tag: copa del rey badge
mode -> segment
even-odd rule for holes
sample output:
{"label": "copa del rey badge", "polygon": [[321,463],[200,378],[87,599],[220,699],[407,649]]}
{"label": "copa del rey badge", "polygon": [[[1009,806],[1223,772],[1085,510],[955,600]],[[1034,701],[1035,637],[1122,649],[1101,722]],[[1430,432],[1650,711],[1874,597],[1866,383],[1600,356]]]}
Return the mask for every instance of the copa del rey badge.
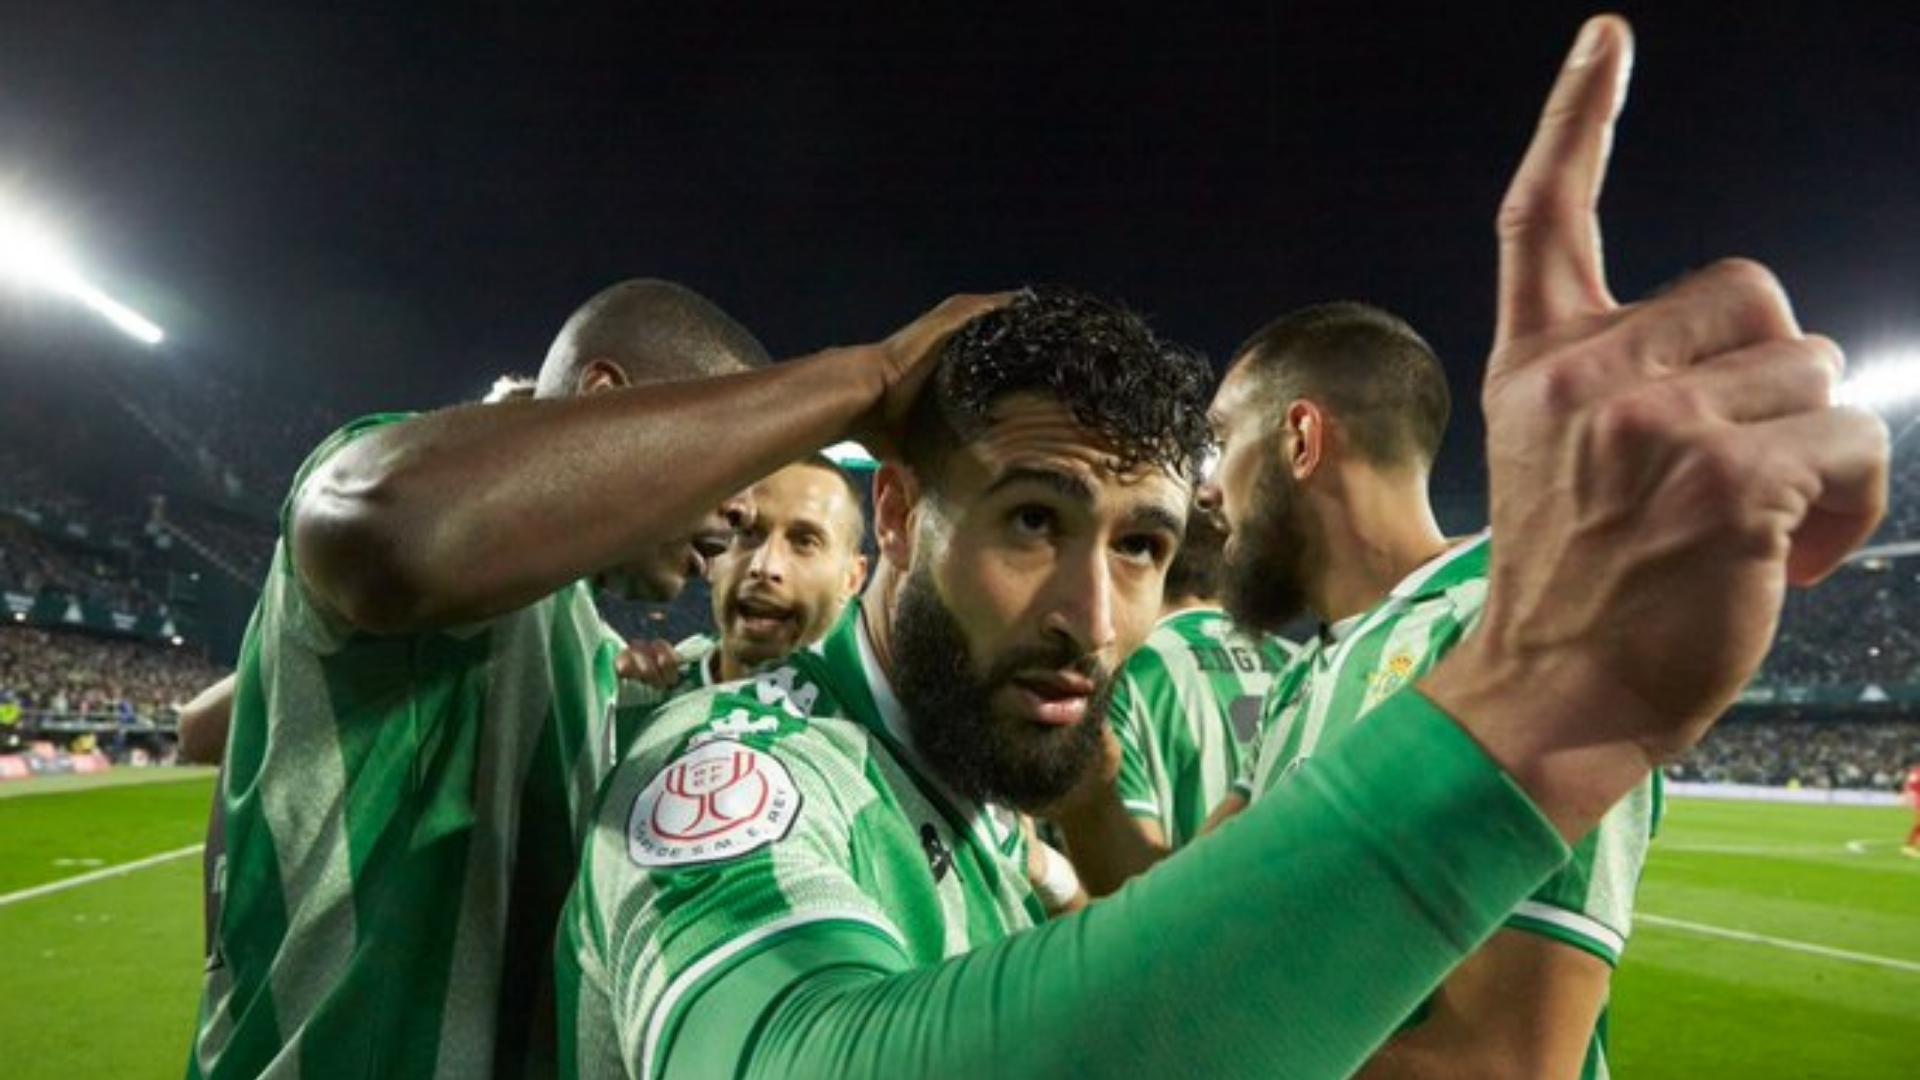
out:
{"label": "copa del rey badge", "polygon": [[689,749],[658,773],[636,799],[630,813],[627,833],[629,858],[642,867],[671,867],[716,862],[744,855],[782,839],[791,829],[801,804],[800,794],[787,768],[774,756],[731,739],[714,739]]}

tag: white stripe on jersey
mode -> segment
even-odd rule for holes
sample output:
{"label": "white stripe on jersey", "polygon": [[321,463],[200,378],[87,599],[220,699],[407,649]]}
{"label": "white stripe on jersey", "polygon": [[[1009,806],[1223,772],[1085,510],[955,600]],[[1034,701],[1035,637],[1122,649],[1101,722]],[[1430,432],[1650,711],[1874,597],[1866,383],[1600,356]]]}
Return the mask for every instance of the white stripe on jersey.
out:
{"label": "white stripe on jersey", "polygon": [[506,926],[520,820],[521,796],[554,695],[549,665],[549,622],[543,618],[510,618],[497,621],[489,640],[488,681],[478,742],[472,797],[474,810],[491,809],[493,818],[470,831],[466,864],[434,1074],[447,1080],[498,1069],[505,1063],[490,1061],[501,970],[500,943],[506,940]]}
{"label": "white stripe on jersey", "polygon": [[[346,974],[357,935],[345,805],[347,783],[335,719],[320,656],[281,634],[260,634],[260,672],[269,696],[268,715],[274,718],[265,754],[256,773],[262,818],[272,833],[286,906],[286,933],[268,977],[281,1045],[269,1070],[275,1077],[299,1077],[303,1027]],[[270,603],[295,603],[286,593],[300,587],[286,580]]]}
{"label": "white stripe on jersey", "polygon": [[1585,915],[1526,899],[1514,909],[1513,915],[1548,923],[1573,932],[1606,948],[1613,957],[1619,957],[1624,950],[1625,940],[1617,931]]}

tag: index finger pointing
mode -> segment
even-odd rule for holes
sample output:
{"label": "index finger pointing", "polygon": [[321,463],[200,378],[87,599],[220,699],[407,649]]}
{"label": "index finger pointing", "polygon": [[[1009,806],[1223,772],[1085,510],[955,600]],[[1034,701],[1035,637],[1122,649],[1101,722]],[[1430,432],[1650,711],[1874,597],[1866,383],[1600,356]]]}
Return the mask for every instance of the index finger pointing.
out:
{"label": "index finger pointing", "polygon": [[1499,288],[1495,351],[1514,338],[1536,334],[1566,319],[1605,312],[1615,306],[1605,283],[1597,207],[1616,118],[1624,101],[1632,56],[1632,35],[1624,19],[1607,14],[1587,21],[1550,93],[1533,138],[1511,182],[1500,209],[1497,224],[1500,252]]}

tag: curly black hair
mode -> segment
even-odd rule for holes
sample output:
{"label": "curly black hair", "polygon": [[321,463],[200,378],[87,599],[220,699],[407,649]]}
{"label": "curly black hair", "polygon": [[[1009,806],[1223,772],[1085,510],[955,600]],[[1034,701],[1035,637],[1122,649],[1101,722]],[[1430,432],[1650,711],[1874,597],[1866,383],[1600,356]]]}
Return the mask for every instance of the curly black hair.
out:
{"label": "curly black hair", "polygon": [[972,320],[948,339],[933,376],[910,413],[905,448],[908,463],[924,475],[936,475],[948,452],[977,438],[989,427],[991,410],[1002,398],[1023,392],[1040,394],[1064,405],[1078,423],[1113,445],[1121,471],[1154,464],[1191,479],[1211,439],[1206,417],[1212,380],[1211,369],[1200,353],[1156,336],[1136,313],[1081,291],[1055,285],[1024,289],[1010,304]]}

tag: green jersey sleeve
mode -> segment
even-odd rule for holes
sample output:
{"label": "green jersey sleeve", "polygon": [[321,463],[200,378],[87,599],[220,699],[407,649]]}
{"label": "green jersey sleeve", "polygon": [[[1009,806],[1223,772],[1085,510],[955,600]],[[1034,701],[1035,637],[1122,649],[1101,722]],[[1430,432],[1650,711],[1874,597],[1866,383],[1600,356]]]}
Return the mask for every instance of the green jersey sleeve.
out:
{"label": "green jersey sleeve", "polygon": [[[597,971],[612,1000],[590,1006],[611,1009],[616,1046],[599,1046],[600,1068],[591,1060],[605,1034],[582,1040],[568,1071],[585,1077],[606,1072],[614,1054],[629,1075],[654,1075],[664,1047],[685,1043],[680,1031],[693,1018],[702,1028],[755,1004],[735,992],[709,994],[709,988],[770,943],[828,923],[848,927],[871,942],[863,959],[884,958],[887,971],[906,968],[900,932],[851,876],[853,815],[839,797],[848,779],[835,774],[834,754],[792,714],[746,695],[692,696],[660,713],[603,793],[599,820],[562,932],[569,949]],[[591,1031],[593,1017],[574,1017],[575,1032]],[[562,1005],[563,1022],[589,1004]],[[787,752],[793,741],[807,741],[807,753]],[[561,983],[580,985],[563,969]]]}
{"label": "green jersey sleeve", "polygon": [[[742,889],[734,901],[760,905],[761,935],[706,972],[698,993],[716,1006],[673,1031],[654,1009],[656,1066],[640,1075],[677,1078],[733,1076],[1334,1076],[1351,1074],[1433,988],[1566,858],[1567,849],[1529,801],[1457,726],[1421,697],[1405,691],[1381,707],[1398,715],[1374,738],[1350,741],[1306,763],[1298,777],[1189,851],[1160,865],[1098,905],[943,963],[902,971],[885,935],[855,919],[805,921],[806,930],[777,924],[787,909]],[[703,901],[703,893],[676,891],[680,906]],[[671,885],[647,886],[652,898]]]}
{"label": "green jersey sleeve", "polygon": [[1611,966],[1617,966],[1630,932],[1633,903],[1660,808],[1661,780],[1657,774],[1650,777],[1611,810],[1596,829],[1574,847],[1570,862],[1517,907],[1506,923],[1508,928],[1538,934],[1593,954]]}
{"label": "green jersey sleeve", "polygon": [[332,433],[311,452],[298,469],[280,511],[279,552],[262,590],[271,594],[283,628],[295,635],[296,639],[319,652],[330,652],[351,634],[352,628],[314,603],[294,563],[291,536],[294,504],[313,473],[343,447],[374,430],[413,419],[416,413],[380,413],[357,418]]}

